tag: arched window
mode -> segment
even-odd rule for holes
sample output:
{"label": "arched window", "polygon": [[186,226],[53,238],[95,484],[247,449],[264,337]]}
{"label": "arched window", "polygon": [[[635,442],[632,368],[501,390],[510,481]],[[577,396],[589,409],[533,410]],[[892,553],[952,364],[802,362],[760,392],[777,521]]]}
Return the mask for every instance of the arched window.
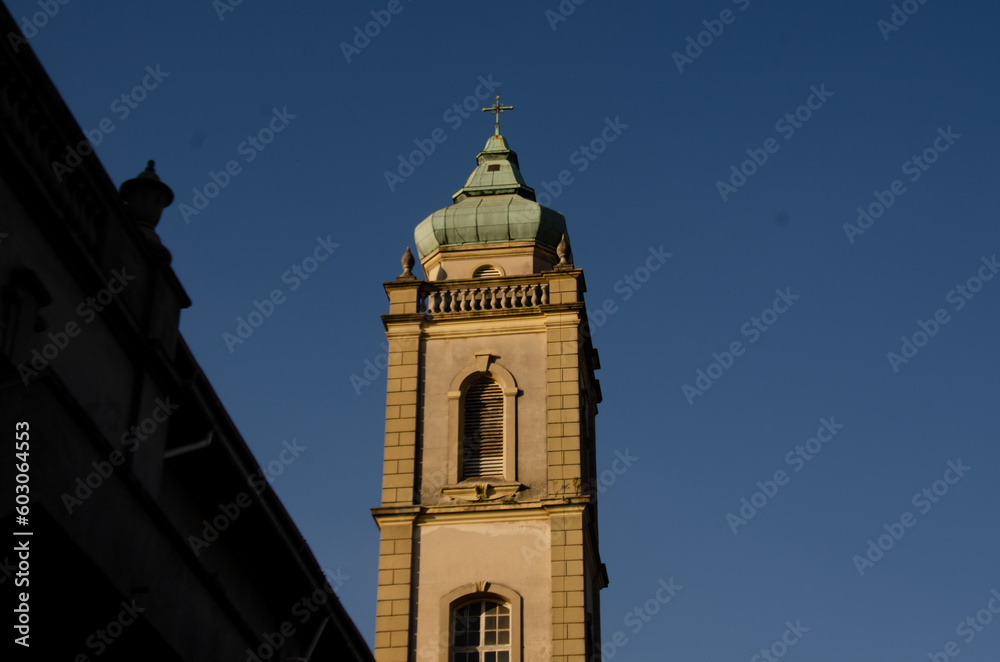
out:
{"label": "arched window", "polygon": [[511,587],[483,580],[457,587],[443,596],[440,601],[438,641],[448,643],[439,647],[433,658],[436,662],[522,662],[523,597]]}
{"label": "arched window", "polygon": [[452,620],[452,647],[451,662],[511,662],[511,610],[509,604],[493,599],[476,599],[475,601],[463,604],[455,609]]}
{"label": "arched window", "polygon": [[473,278],[501,277],[503,274],[498,267],[491,265],[483,265],[478,267],[477,267],[473,273]]}
{"label": "arched window", "polygon": [[517,397],[520,391],[512,374],[496,361],[497,356],[484,351],[475,353],[476,361],[457,372],[448,389],[447,482],[441,489],[445,497],[475,501],[504,498],[519,491],[522,487],[517,481]]}
{"label": "arched window", "polygon": [[503,392],[499,384],[492,379],[484,376],[469,386],[464,396],[462,462],[462,479],[466,478],[504,475],[504,411]]}

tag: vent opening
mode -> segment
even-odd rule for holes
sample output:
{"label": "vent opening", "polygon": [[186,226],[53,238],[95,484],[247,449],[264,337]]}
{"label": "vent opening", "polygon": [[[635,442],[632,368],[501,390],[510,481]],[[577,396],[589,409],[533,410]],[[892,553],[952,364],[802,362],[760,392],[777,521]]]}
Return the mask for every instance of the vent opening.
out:
{"label": "vent opening", "polygon": [[475,269],[473,276],[475,278],[499,277],[503,275],[498,268],[492,265],[483,265]]}
{"label": "vent opening", "polygon": [[465,395],[464,415],[463,470],[463,478],[503,475],[503,395],[499,384],[488,378],[482,378],[469,387]]}

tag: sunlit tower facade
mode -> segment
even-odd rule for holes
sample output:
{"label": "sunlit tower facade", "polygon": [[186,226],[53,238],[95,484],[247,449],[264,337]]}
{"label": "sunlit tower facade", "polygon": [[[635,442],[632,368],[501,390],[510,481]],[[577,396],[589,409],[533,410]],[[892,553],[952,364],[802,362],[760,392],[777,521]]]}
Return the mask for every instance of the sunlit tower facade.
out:
{"label": "sunlit tower facade", "polygon": [[594,422],[601,396],[595,373],[600,364],[587,331],[583,271],[574,268],[564,216],[539,204],[520,173],[517,156],[499,133],[500,104],[498,95],[496,130],[476,158],[477,166],[450,205],[433,213],[415,228],[415,243],[425,280],[412,275],[415,260],[407,248],[400,277],[385,284],[390,312],[382,317],[389,346],[382,501],[373,511],[380,533],[375,655],[378,662],[511,662],[528,661],[591,662],[600,656],[600,591],[608,582],[598,550]]}

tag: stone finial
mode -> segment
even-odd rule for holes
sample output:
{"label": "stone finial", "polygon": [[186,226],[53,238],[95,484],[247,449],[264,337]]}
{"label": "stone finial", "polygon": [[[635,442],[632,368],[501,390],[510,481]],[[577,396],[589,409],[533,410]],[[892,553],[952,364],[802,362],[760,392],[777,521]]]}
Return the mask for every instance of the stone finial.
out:
{"label": "stone finial", "polygon": [[568,240],[565,233],[561,235],[561,239],[556,249],[557,256],[559,257],[559,262],[555,267],[565,269],[572,268],[573,264],[566,259],[571,256]]}
{"label": "stone finial", "polygon": [[409,279],[413,278],[412,269],[415,263],[415,260],[408,246],[401,259],[401,264],[403,268],[403,273],[397,278],[404,279]]}
{"label": "stone finial", "polygon": [[155,231],[156,226],[160,220],[163,209],[171,204],[174,198],[172,190],[160,180],[155,171],[155,162],[149,159],[146,169],[135,178],[123,182],[118,191],[127,215],[139,228],[152,250],[168,263],[171,259],[170,253],[163,245]]}
{"label": "stone finial", "polygon": [[123,183],[120,188],[120,197],[125,203],[130,215],[139,224],[154,228],[159,221],[163,209],[172,203],[174,196],[172,191],[166,184],[162,183],[156,174],[154,161],[150,160],[145,170],[136,177]]}

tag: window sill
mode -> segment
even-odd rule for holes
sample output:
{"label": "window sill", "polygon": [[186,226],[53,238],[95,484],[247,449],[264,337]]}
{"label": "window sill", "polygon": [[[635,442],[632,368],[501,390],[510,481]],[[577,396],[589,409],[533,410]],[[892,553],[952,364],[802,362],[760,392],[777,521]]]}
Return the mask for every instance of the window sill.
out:
{"label": "window sill", "polygon": [[486,501],[512,497],[524,486],[517,481],[505,481],[499,477],[478,477],[465,480],[457,484],[443,487],[442,491],[445,496],[466,501]]}

